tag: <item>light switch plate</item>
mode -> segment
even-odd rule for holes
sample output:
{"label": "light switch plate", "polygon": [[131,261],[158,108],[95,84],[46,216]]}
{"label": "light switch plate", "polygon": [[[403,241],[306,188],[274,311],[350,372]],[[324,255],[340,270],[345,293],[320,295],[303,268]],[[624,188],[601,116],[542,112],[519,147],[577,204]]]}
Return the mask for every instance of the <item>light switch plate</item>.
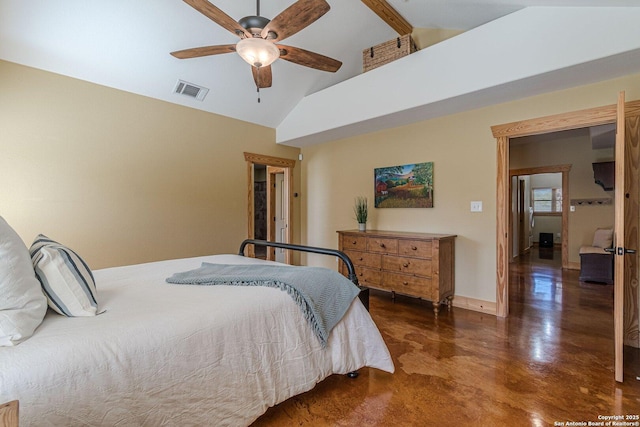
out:
{"label": "light switch plate", "polygon": [[482,212],[482,201],[471,201],[470,206],[470,211],[473,212]]}

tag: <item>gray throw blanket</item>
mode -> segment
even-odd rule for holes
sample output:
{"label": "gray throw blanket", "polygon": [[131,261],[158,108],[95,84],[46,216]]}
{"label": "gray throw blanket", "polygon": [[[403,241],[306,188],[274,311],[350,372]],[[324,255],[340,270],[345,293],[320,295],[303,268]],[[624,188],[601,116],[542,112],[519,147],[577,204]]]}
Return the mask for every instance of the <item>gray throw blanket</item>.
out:
{"label": "gray throw blanket", "polygon": [[254,286],[263,286],[274,287],[287,292],[300,308],[305,318],[310,324],[324,348],[327,343],[329,333],[344,315],[355,297],[359,294],[359,288],[343,276],[335,271],[326,268],[316,267],[297,267],[257,264],[245,265],[215,264],[203,262],[200,268],[184,272],[176,273],[165,280],[169,283],[180,284]]}

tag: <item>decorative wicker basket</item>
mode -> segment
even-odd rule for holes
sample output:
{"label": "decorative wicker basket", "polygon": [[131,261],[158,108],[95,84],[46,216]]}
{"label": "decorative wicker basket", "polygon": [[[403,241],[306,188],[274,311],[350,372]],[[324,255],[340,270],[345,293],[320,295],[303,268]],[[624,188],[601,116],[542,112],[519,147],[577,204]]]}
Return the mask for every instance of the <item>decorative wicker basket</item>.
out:
{"label": "decorative wicker basket", "polygon": [[409,33],[396,39],[385,42],[364,50],[363,51],[363,73],[391,62],[402,57],[409,55],[417,50],[416,46]]}

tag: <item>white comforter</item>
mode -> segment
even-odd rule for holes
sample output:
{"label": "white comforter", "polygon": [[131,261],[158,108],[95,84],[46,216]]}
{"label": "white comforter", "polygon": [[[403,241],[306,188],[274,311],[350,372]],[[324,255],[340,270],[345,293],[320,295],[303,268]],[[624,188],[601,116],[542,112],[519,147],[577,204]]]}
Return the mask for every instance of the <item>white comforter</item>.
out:
{"label": "white comforter", "polygon": [[106,311],[96,317],[68,318],[50,312],[31,338],[17,346],[0,348],[0,402],[20,399],[20,426],[148,426],[169,425],[234,426],[249,425],[269,407],[310,389],[321,380],[334,373],[342,374],[368,366],[393,373],[393,362],[378,330],[360,301],[356,299],[343,319],[332,331],[327,348],[323,349],[295,303],[284,291],[265,287],[190,286],[166,284],[164,279],[174,273],[199,267],[201,262],[238,263],[266,262],[234,255],[217,255],[105,269],[95,271],[100,307]]}

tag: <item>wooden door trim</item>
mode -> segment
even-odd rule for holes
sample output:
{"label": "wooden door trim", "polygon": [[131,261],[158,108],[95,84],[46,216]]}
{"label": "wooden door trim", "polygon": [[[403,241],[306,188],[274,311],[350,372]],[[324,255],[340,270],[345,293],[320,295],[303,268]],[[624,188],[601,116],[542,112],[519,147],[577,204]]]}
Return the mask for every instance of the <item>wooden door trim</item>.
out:
{"label": "wooden door trim", "polygon": [[511,207],[507,203],[510,198],[509,157],[509,138],[506,136],[501,136],[497,138],[497,187],[496,204],[497,213],[496,228],[497,240],[496,244],[497,256],[496,299],[496,315],[499,317],[508,317],[509,308],[508,287],[510,247],[508,240],[510,235],[508,228]]}
{"label": "wooden door trim", "polygon": [[[510,207],[507,203],[510,197],[509,190],[510,186],[509,169],[509,139],[511,138],[541,134],[611,123],[615,123],[616,115],[616,103],[606,106],[547,116],[492,126],[491,129],[497,143],[496,212],[496,252],[497,256],[496,265],[496,315],[500,317],[507,317],[509,310],[508,303],[509,243],[509,229],[508,231]],[[640,116],[640,101],[630,101],[625,104],[625,117]]]}
{"label": "wooden door trim", "polygon": [[[244,152],[244,157],[247,164],[247,181],[248,185],[247,198],[247,220],[248,226],[247,233],[247,237],[251,239],[255,237],[254,230],[255,225],[254,220],[254,177],[253,166],[257,164],[280,168],[285,172],[285,185],[287,188],[286,196],[288,200],[286,217],[288,226],[285,235],[286,243],[292,243],[292,233],[293,227],[292,223],[293,201],[293,169],[297,161],[290,159],[282,158],[259,154]],[[292,264],[292,254],[288,249],[285,253],[285,263]],[[253,245],[248,245],[248,256],[255,257],[255,250]]]}
{"label": "wooden door trim", "polygon": [[[505,124],[497,125],[491,127],[494,138],[504,137],[511,138],[536,135],[548,133],[600,125],[604,124],[615,123],[616,117],[616,104],[612,104],[606,106],[591,108],[568,113],[564,113],[537,118],[518,121]],[[625,102],[625,117],[632,117],[640,115],[640,100]]]}

